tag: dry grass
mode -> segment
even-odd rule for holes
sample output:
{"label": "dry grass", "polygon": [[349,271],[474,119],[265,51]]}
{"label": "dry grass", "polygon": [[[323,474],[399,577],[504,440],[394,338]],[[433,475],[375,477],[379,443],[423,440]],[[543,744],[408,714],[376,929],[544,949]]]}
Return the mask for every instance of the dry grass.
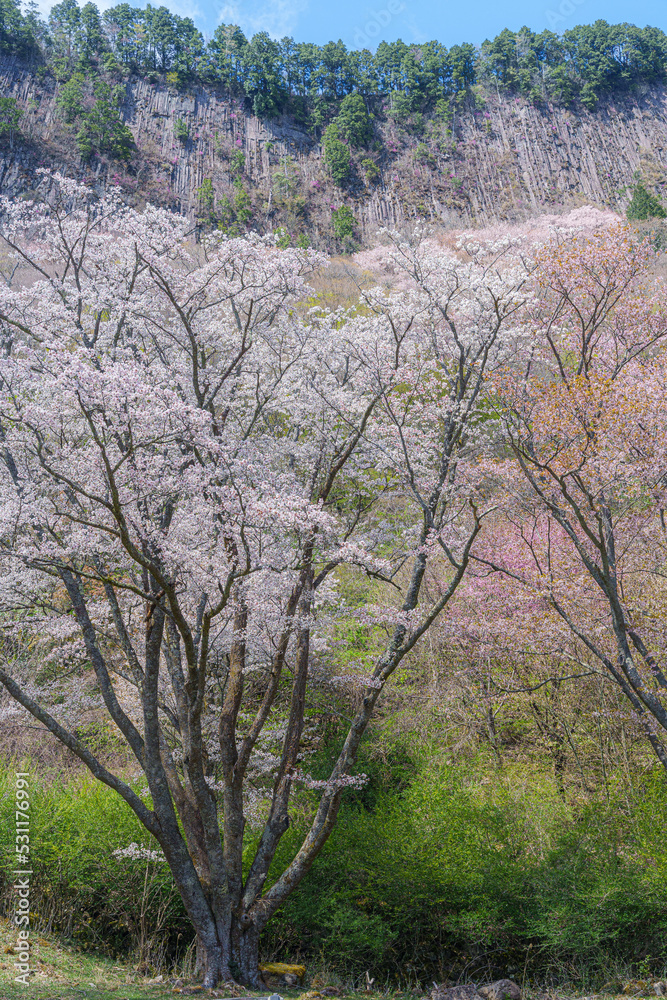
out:
{"label": "dry grass", "polygon": [[[258,1000],[258,996],[241,988],[219,987],[215,990],[205,989],[192,980],[181,980],[166,976],[159,982],[141,974],[129,963],[118,962],[92,952],[83,953],[50,936],[43,936],[35,932],[32,937],[31,982],[28,987],[14,981],[13,955],[16,933],[9,921],[0,918],[0,1000],[112,1000],[163,1000],[180,996],[194,996],[226,998],[236,995],[246,1000]],[[301,990],[290,990],[283,994],[284,1000],[308,1000],[325,999],[319,991],[325,983],[334,986],[340,1000],[415,1000],[423,990],[397,991],[390,988],[373,990],[352,990],[340,976],[321,970],[313,978],[313,985]],[[621,993],[577,994],[568,990],[524,990],[524,1000],[627,1000],[653,996],[652,981],[627,982]]]}
{"label": "dry grass", "polygon": [[314,273],[309,279],[309,283],[316,293],[318,305],[333,310],[340,308],[348,309],[356,305],[359,301],[360,289],[369,287],[377,283],[377,277],[356,264],[352,258],[336,257],[331,259],[329,265]]}

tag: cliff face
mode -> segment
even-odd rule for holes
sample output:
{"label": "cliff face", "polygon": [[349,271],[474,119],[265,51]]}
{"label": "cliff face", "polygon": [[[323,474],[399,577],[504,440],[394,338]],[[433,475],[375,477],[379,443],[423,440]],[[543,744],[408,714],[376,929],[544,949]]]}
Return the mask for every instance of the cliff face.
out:
{"label": "cliff face", "polygon": [[[130,198],[168,205],[193,216],[202,210],[201,184],[209,177],[216,207],[233,204],[241,188],[249,195],[255,227],[268,230],[285,223],[291,231],[308,231],[316,241],[325,243],[331,232],[331,210],[344,202],[353,208],[362,236],[368,237],[377,226],[398,224],[417,218],[453,225],[483,225],[524,218],[538,211],[557,211],[587,202],[623,210],[636,170],[658,194],[667,184],[667,93],[663,87],[607,103],[595,112],[529,105],[523,100],[488,94],[443,123],[427,122],[416,136],[390,120],[376,119],[375,152],[358,154],[349,186],[343,191],[332,187],[317,139],[288,121],[266,122],[247,114],[242,106],[213,91],[197,87],[185,94],[140,79],[127,82],[121,113],[134,135],[137,149],[129,168],[98,157],[84,166],[76,152],[75,132],[61,122],[55,105],[56,83],[48,76],[42,80],[15,61],[0,62],[0,93],[16,98],[24,113],[13,147],[0,150],[0,192],[17,197],[35,188],[37,166],[56,168],[107,185],[118,185]],[[360,159],[371,156],[379,170],[376,180],[365,181]],[[188,136],[180,141],[173,130],[178,119],[187,125]]]}

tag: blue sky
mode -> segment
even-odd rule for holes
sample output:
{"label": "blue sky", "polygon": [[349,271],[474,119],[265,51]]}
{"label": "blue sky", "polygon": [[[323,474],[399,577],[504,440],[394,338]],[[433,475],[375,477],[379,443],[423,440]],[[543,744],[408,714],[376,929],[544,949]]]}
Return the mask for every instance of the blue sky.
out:
{"label": "blue sky", "polygon": [[[643,27],[648,24],[667,30],[667,0],[503,0],[342,0],[150,0],[156,7],[162,3],[181,16],[190,16],[205,35],[210,36],[220,22],[239,24],[248,36],[265,29],[274,39],[290,35],[298,41],[310,41],[320,44],[340,38],[350,48],[369,48],[374,51],[380,40],[392,41],[400,38],[409,43],[436,39],[448,47],[467,41],[477,44],[497,34],[505,27],[516,30],[525,25],[536,31],[549,28],[559,33],[577,25],[604,19],[612,23],[627,21]],[[114,5],[121,0],[98,0],[101,9]],[[48,0],[41,0],[42,9],[47,11],[52,4]],[[144,0],[133,0],[137,6],[144,6]]]}
{"label": "blue sky", "polygon": [[407,43],[436,39],[447,46],[467,41],[477,44],[497,34],[505,27],[516,30],[525,25],[536,31],[550,28],[558,33],[576,25],[604,19],[612,23],[627,21],[643,27],[648,24],[667,30],[667,0],[507,0],[503,3],[491,0],[348,0],[199,0],[195,19],[202,30],[210,32],[219,21],[238,23],[247,34],[266,29],[276,39],[289,34],[298,41],[311,41],[320,44],[341,38],[349,48],[369,47],[373,51],[381,40],[391,41],[401,38]]}
{"label": "blue sky", "polygon": [[422,42],[434,38],[448,47],[461,42],[479,43],[506,28],[519,29],[525,24],[534,31],[550,28],[559,33],[580,24],[589,24],[601,17],[610,22],[629,21],[642,27],[648,23],[667,31],[667,0],[504,0],[406,0],[162,0],[169,8],[182,15],[189,14],[205,34],[211,34],[220,22],[239,24],[248,35],[264,30],[277,39],[289,34],[298,41],[323,43],[341,38],[349,48],[376,48],[379,41],[393,41],[400,37],[406,42]]}

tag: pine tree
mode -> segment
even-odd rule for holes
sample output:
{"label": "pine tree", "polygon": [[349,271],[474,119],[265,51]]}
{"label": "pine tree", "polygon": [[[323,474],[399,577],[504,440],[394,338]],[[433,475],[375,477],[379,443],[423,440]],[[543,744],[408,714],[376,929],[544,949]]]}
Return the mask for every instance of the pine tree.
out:
{"label": "pine tree", "polygon": [[332,122],[326,129],[323,137],[324,159],[331,173],[335,185],[342,187],[349,176],[351,165],[351,153],[348,145],[342,141],[339,127],[336,122]]}
{"label": "pine tree", "polygon": [[647,191],[642,182],[638,180],[633,191],[633,195],[626,212],[627,219],[631,221],[644,221],[653,218],[665,218],[667,214],[657,197]]}
{"label": "pine tree", "polygon": [[354,147],[364,146],[372,136],[372,125],[362,96],[358,93],[347,94],[341,103],[340,111],[335,121],[346,140]]}

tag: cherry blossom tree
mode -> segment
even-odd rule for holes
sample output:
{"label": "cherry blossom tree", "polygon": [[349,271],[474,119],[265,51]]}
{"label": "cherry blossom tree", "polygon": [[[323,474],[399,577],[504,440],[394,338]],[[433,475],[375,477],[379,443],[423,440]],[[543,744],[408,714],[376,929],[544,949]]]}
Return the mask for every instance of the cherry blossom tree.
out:
{"label": "cherry blossom tree", "polygon": [[498,407],[513,459],[497,466],[507,489],[506,518],[479,558],[479,567],[503,574],[502,599],[486,597],[493,606],[479,631],[499,647],[568,655],[576,675],[575,661],[595,666],[622,691],[659,760],[667,769],[667,682],[663,665],[666,629],[664,580],[667,467],[667,311],[663,281],[653,273],[653,250],[626,228],[621,227],[590,237],[557,238],[538,255],[537,290],[526,321],[531,333],[523,349],[523,364],[514,363],[498,380]]}
{"label": "cherry blossom tree", "polygon": [[[49,196],[42,204],[3,202],[7,281],[0,291],[0,425],[2,464],[0,475],[1,606],[7,653],[0,679],[6,693],[126,801],[164,854],[197,936],[199,962],[206,986],[232,978],[258,985],[258,935],[308,871],[334,826],[345,788],[364,779],[353,774],[357,752],[382,690],[398,665],[444,611],[464,578],[489,505],[482,459],[496,433],[488,420],[487,378],[507,363],[516,346],[515,319],[524,304],[529,270],[510,246],[470,247],[454,256],[392,238],[396,259],[408,278],[404,291],[371,290],[350,314],[307,310],[307,275],[326,262],[312,251],[283,249],[253,235],[192,245],[184,221],[149,207],[141,214],[57,176],[43,178]],[[377,580],[382,599],[362,612],[377,641],[375,659],[351,674],[361,697],[329,777],[317,783],[302,768],[309,693],[325,676],[335,681],[334,623],[348,614],[337,582],[343,565]],[[94,673],[96,698],[124,739],[148,784],[146,802],[126,772],[106,764],[74,732],[81,692],[63,686],[73,666]],[[289,821],[290,799],[300,781],[319,795],[303,843],[283,872],[268,874]],[[245,865],[248,825],[261,795],[259,846]],[[436,594],[423,590],[428,566],[445,566],[445,583]],[[52,691],[36,684],[34,662],[53,662]]]}

